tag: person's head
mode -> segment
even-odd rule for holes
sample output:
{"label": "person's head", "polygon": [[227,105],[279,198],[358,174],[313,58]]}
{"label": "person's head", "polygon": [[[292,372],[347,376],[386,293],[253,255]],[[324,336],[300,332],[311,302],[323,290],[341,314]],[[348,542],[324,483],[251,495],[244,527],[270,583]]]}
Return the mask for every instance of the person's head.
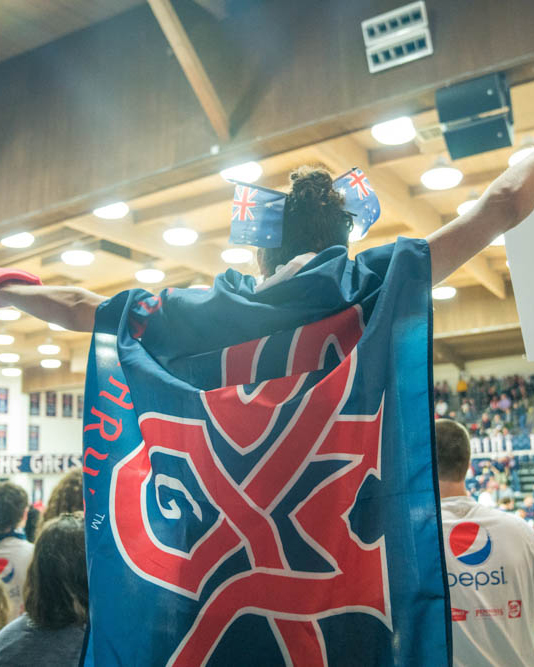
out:
{"label": "person's head", "polygon": [[7,624],[10,613],[10,603],[8,595],[2,581],[0,579],[0,630]]}
{"label": "person's head", "polygon": [[32,560],[28,569],[24,590],[24,603],[27,614],[36,625],[43,628],[58,629],[74,624],[82,626],[86,623],[88,606],[88,588],[85,555],[84,524],[82,512],[71,514],[63,514],[45,523],[36,541]]}
{"label": "person's head", "polygon": [[20,486],[11,482],[2,482],[0,485],[0,535],[10,532],[17,528],[25,519],[28,506],[28,496],[25,490]]}
{"label": "person's head", "polygon": [[81,468],[75,469],[64,475],[52,491],[47,507],[43,515],[43,520],[47,521],[66,512],[70,513],[83,510],[83,473]]}
{"label": "person's head", "polygon": [[37,529],[41,522],[42,517],[41,513],[37,508],[32,505],[28,510],[26,521],[24,528],[24,530],[27,540],[32,543],[35,541]]}
{"label": "person's head", "polygon": [[534,497],[530,495],[525,497],[523,501],[523,506],[527,508],[529,508],[534,507]]}
{"label": "person's head", "polygon": [[468,432],[464,426],[454,421],[447,419],[439,419],[435,424],[437,457],[438,467],[438,476],[441,488],[443,482],[458,486],[458,490],[463,487],[465,478],[470,464],[470,458],[471,454],[470,441]]}
{"label": "person's head", "polygon": [[512,511],[514,508],[515,503],[513,498],[509,496],[507,496],[502,498],[499,502],[499,508],[504,510],[507,511]]}
{"label": "person's head", "polygon": [[352,217],[343,209],[344,197],[333,188],[333,183],[330,173],[324,169],[303,166],[290,173],[291,189],[287,196],[284,210],[282,247],[278,248],[259,248],[257,258],[260,269],[265,276],[273,275],[277,266],[285,264],[297,255],[313,252],[319,252],[331,246],[338,245],[347,246],[349,234],[352,228]]}

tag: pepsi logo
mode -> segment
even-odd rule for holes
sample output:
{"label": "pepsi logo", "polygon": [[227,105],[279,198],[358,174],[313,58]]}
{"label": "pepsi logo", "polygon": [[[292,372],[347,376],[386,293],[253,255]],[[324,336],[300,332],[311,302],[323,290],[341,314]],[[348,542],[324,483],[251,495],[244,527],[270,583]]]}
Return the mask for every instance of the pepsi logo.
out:
{"label": "pepsi logo", "polygon": [[13,564],[9,560],[4,558],[0,558],[0,578],[5,584],[9,584],[14,577],[15,571]]}
{"label": "pepsi logo", "polygon": [[452,554],[461,562],[467,565],[479,565],[486,561],[491,553],[492,543],[488,531],[477,523],[471,522],[464,522],[455,526],[451,531],[449,535],[449,544]]}

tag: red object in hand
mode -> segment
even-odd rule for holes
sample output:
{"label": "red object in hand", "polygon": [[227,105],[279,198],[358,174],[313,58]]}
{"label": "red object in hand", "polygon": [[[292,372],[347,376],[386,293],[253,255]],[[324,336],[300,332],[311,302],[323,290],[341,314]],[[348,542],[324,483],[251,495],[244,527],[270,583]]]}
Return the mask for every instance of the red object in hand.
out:
{"label": "red object in hand", "polygon": [[0,269],[0,285],[7,282],[14,281],[22,282],[30,284],[42,285],[42,282],[40,278],[28,272],[22,270],[12,269]]}

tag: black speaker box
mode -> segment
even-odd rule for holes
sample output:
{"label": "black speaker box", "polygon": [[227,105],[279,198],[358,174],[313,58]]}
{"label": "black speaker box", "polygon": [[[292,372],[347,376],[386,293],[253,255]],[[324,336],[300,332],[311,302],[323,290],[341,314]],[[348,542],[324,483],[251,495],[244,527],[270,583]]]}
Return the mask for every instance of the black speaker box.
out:
{"label": "black speaker box", "polygon": [[[444,126],[444,136],[451,158],[455,159],[513,145],[513,119],[509,89],[504,73],[495,73],[459,84],[440,89],[436,93],[436,106],[440,121]],[[491,115],[485,115],[508,106],[508,111]]]}

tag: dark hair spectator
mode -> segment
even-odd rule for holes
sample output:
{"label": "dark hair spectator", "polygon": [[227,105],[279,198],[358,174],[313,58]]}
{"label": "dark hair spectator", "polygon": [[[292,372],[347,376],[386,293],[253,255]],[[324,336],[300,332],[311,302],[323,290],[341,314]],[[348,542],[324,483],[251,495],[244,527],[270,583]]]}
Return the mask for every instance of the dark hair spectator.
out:
{"label": "dark hair spectator", "polygon": [[41,522],[41,512],[37,508],[32,505],[28,510],[28,512],[24,529],[25,534],[28,541],[32,543],[35,542],[36,535],[37,529]]}
{"label": "dark hair spectator", "polygon": [[24,589],[25,613],[10,623],[0,631],[0,665],[16,665],[20,667],[44,667],[50,665],[60,665],[64,667],[76,667],[79,663],[88,611],[88,590],[85,553],[83,514],[79,512],[75,514],[63,514],[45,523],[36,541],[34,553],[28,572]]}
{"label": "dark hair spectator", "polygon": [[8,533],[14,530],[21,522],[28,507],[28,496],[25,490],[20,486],[11,482],[0,483],[0,534]]}
{"label": "dark hair spectator", "polygon": [[83,473],[81,468],[77,468],[65,474],[51,492],[50,498],[46,509],[43,515],[43,521],[47,521],[65,512],[70,513],[83,510]]}
{"label": "dark hair spectator", "polygon": [[343,209],[344,197],[334,189],[331,175],[326,169],[302,166],[290,174],[291,188],[285,204],[283,226],[284,233],[282,248],[260,248],[258,252],[258,261],[263,272],[268,276],[273,275],[277,266],[286,263],[296,256],[309,252],[319,252],[326,248],[336,245],[347,246],[349,234],[353,225],[351,216]]}
{"label": "dark hair spectator", "polygon": [[83,516],[80,512],[75,514],[64,514],[45,523],[36,541],[34,555],[28,570],[24,592],[25,608],[28,615],[36,625],[44,628],[57,629],[72,624],[83,626],[87,620],[88,597],[88,589],[85,559],[85,544],[83,522]]}

